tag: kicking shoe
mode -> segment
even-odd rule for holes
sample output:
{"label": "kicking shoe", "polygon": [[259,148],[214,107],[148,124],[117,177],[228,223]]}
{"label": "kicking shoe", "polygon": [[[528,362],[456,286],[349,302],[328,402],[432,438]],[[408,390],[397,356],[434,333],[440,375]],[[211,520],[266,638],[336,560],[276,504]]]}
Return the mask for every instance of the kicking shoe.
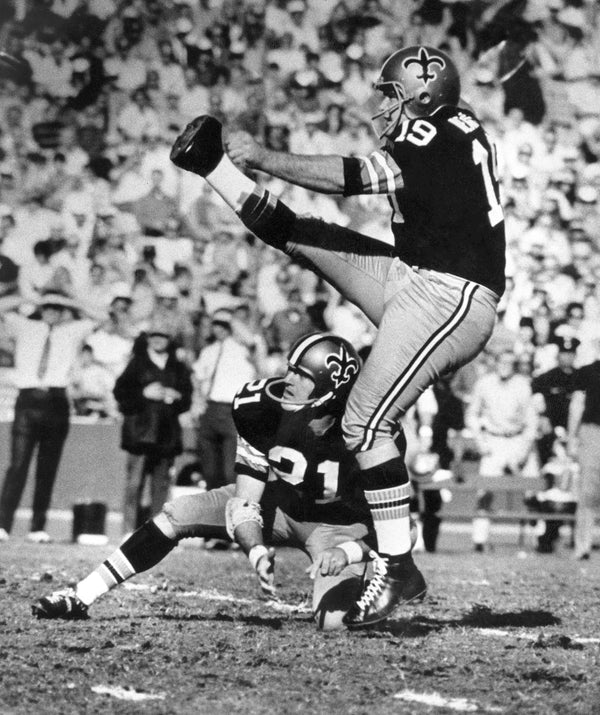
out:
{"label": "kicking shoe", "polygon": [[9,540],[10,536],[8,532],[4,528],[0,528],[0,542],[5,542]]}
{"label": "kicking shoe", "polygon": [[32,605],[32,614],[39,619],[55,619],[59,618],[69,620],[83,620],[88,618],[88,606],[80,600],[73,589],[68,589],[61,591],[57,591],[46,597],[42,597],[36,603]]}
{"label": "kicking shoe", "polygon": [[205,177],[215,169],[224,154],[222,139],[222,125],[217,119],[209,115],[201,115],[188,124],[183,132],[176,140],[170,152],[170,159],[178,167]]}
{"label": "kicking shoe", "polygon": [[34,531],[30,532],[27,536],[27,540],[34,543],[50,543],[51,539],[49,535],[46,531],[41,530],[39,531]]}
{"label": "kicking shoe", "polygon": [[374,563],[374,576],[367,584],[360,598],[349,610],[343,618],[343,623],[350,628],[356,628],[367,627],[382,621],[391,616],[398,607],[412,602],[424,600],[427,589],[426,583],[421,573],[415,565],[411,564],[409,568],[394,562],[393,558],[387,557],[371,552]]}

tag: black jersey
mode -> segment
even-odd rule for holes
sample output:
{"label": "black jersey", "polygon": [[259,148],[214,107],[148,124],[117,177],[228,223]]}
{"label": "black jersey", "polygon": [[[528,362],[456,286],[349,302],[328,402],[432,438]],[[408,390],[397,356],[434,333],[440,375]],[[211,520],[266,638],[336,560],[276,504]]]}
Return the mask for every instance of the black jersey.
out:
{"label": "black jersey", "polygon": [[582,417],[582,423],[586,423],[600,425],[600,360],[597,360],[576,370],[573,376],[573,381],[571,386],[574,391],[585,391],[585,405]]}
{"label": "black jersey", "polygon": [[368,156],[346,161],[346,194],[373,193],[387,193],[393,210],[392,227],[398,256],[409,265],[450,273],[484,285],[500,296],[504,291],[505,249],[504,222],[497,177],[495,150],[480,123],[470,111],[449,106],[442,106],[430,116],[406,120],[395,138],[386,141],[385,147]]}
{"label": "black jersey", "polygon": [[340,418],[323,434],[316,434],[311,423],[315,417],[315,411],[309,407],[294,411],[287,411],[266,393],[265,387],[276,378],[249,383],[239,390],[233,402],[233,417],[239,434],[235,473],[248,475],[264,482],[281,480],[301,498],[303,520],[339,524],[368,520],[368,508],[358,484],[358,469],[355,458],[346,449],[342,435]]}
{"label": "black jersey", "polygon": [[546,405],[546,414],[552,426],[552,427],[561,426],[566,428],[568,419],[569,406],[573,389],[574,371],[565,371],[559,367],[555,367],[548,371],[539,375],[532,380],[532,392],[543,395]]}

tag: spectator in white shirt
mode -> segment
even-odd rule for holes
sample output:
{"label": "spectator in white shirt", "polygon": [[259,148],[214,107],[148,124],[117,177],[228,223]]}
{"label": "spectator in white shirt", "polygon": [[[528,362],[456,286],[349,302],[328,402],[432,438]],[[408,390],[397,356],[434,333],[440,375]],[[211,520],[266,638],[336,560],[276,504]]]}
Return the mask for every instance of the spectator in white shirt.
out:
{"label": "spectator in white shirt", "polygon": [[257,375],[256,370],[250,349],[237,340],[232,334],[231,318],[229,311],[222,311],[213,315],[212,322],[212,334],[215,341],[203,349],[193,367],[198,399],[200,407],[196,410],[202,412],[198,429],[198,444],[204,479],[210,489],[235,482],[234,468],[237,438],[237,433],[231,412],[231,406],[237,390],[244,384],[255,379]]}
{"label": "spectator in white shirt", "polygon": [[33,511],[29,540],[38,543],[48,542],[50,538],[45,530],[47,514],[63,448],[69,429],[69,404],[66,393],[70,372],[77,358],[82,341],[89,335],[95,324],[91,319],[79,319],[79,313],[83,308],[59,293],[47,293],[39,300],[36,312],[28,318],[12,310],[22,302],[22,298],[15,296],[0,299],[0,319],[15,338],[15,382],[19,390],[15,408],[11,442],[11,457],[0,497],[0,541],[7,540],[13,524],[14,516],[22,495],[34,450],[38,447],[33,500]]}
{"label": "spectator in white shirt", "polygon": [[160,135],[161,127],[159,115],[152,105],[148,94],[143,87],[138,87],[131,94],[131,101],[122,109],[117,118],[117,128],[123,137],[127,140],[140,141],[143,137],[151,135]]}
{"label": "spectator in white shirt", "polygon": [[116,405],[113,394],[115,379],[114,375],[103,366],[95,361],[93,350],[89,344],[83,344],[78,361],[74,368],[69,385],[69,393],[73,403],[75,414],[79,416],[99,418],[115,417],[117,413]]}

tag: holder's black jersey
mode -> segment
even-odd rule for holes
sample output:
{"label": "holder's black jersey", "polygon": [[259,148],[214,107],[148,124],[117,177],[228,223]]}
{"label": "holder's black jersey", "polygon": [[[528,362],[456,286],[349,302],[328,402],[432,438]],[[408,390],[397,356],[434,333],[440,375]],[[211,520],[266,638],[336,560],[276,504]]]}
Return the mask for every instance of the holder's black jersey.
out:
{"label": "holder's black jersey", "polygon": [[263,482],[280,480],[294,490],[300,499],[292,499],[290,503],[301,503],[302,513],[291,515],[299,520],[320,521],[332,524],[345,524],[369,520],[369,511],[358,484],[358,468],[354,457],[346,449],[342,435],[340,418],[323,434],[314,433],[315,410],[309,407],[289,412],[266,393],[265,387],[277,379],[273,378],[249,383],[239,390],[233,402],[233,416],[238,432],[238,445],[236,459],[236,474],[246,474]]}
{"label": "holder's black jersey", "polygon": [[453,274],[486,286],[500,296],[504,291],[505,250],[504,223],[496,171],[495,150],[480,123],[470,111],[450,106],[442,106],[430,116],[403,121],[396,137],[387,141],[384,147],[367,157],[358,157],[346,162],[346,194],[377,193],[387,194],[393,210],[392,225],[398,256],[409,265]]}

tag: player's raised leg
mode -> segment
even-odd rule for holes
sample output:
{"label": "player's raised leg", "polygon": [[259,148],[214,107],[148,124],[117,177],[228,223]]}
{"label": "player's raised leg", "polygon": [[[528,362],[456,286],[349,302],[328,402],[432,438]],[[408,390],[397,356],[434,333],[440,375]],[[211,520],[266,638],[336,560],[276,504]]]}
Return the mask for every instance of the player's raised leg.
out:
{"label": "player's raised leg", "polygon": [[128,579],[153,567],[161,561],[177,546],[180,539],[195,536],[211,538],[227,539],[225,515],[225,504],[235,491],[232,485],[195,495],[183,496],[166,504],[160,514],[145,523],[127,539],[105,560],[90,573],[76,584],[75,588],[57,591],[48,596],[40,598],[32,607],[32,614],[42,619],[63,618],[73,620],[87,618],[89,608],[96,600]]}
{"label": "player's raised leg", "polygon": [[171,151],[171,160],[179,167],[203,177],[207,182],[238,215],[246,227],[265,242],[286,253],[296,261],[318,274],[341,292],[345,298],[358,306],[374,324],[378,325],[384,309],[384,288],[389,268],[393,260],[391,247],[354,231],[310,217],[299,217],[287,206],[248,177],[235,166],[224,151],[221,124],[213,117],[205,115],[192,121],[176,141]]}

